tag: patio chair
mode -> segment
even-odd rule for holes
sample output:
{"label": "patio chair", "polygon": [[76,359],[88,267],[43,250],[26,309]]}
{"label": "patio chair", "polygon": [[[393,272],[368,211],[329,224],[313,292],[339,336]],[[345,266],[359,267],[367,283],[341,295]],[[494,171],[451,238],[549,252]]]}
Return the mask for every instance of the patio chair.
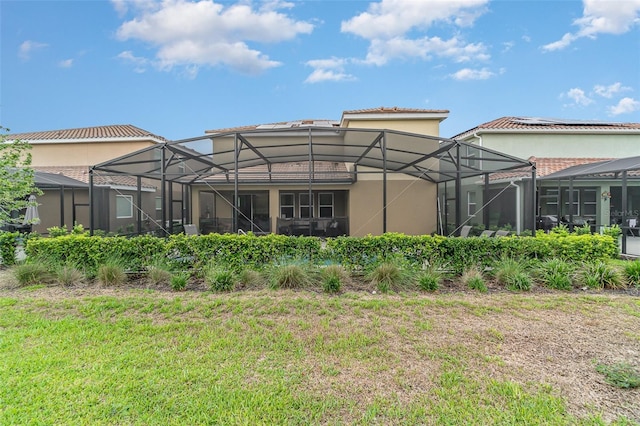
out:
{"label": "patio chair", "polygon": [[186,235],[199,235],[198,229],[197,228],[195,224],[185,224],[184,227],[184,231]]}
{"label": "patio chair", "polygon": [[495,231],[489,230],[484,230],[480,235],[480,237],[492,237]]}
{"label": "patio chair", "polygon": [[499,237],[508,236],[510,232],[506,230],[497,230],[494,236],[497,237]]}
{"label": "patio chair", "polygon": [[461,228],[459,236],[462,237],[468,237],[470,232],[472,228],[472,226],[466,225]]}

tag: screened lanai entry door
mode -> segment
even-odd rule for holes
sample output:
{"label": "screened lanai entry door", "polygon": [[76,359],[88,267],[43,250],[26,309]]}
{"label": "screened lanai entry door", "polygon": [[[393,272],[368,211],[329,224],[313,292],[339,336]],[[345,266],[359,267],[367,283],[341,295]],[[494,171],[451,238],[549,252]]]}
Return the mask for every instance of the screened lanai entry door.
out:
{"label": "screened lanai entry door", "polygon": [[[200,230],[201,234],[216,233],[226,233],[233,232],[234,214],[234,191],[201,191],[200,196]],[[257,234],[265,234],[271,232],[269,212],[269,191],[239,191],[236,205],[237,211],[238,229],[244,232],[253,232]]]}

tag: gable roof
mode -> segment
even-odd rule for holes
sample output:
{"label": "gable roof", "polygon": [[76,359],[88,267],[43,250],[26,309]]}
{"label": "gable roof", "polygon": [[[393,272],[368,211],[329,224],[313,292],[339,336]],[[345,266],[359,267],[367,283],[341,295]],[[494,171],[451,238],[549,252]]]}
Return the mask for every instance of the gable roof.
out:
{"label": "gable roof", "polygon": [[127,123],[126,125],[112,125],[67,129],[19,133],[7,135],[6,140],[19,140],[31,142],[37,141],[38,142],[92,141],[135,140],[151,140],[159,143],[168,141],[164,137],[156,135],[150,132]]}
{"label": "gable roof", "polygon": [[633,133],[640,134],[640,123],[631,123],[611,122],[591,120],[579,120],[531,117],[524,117],[513,116],[509,117],[502,117],[479,125],[473,128],[453,136],[452,139],[463,139],[478,133],[586,133]]}

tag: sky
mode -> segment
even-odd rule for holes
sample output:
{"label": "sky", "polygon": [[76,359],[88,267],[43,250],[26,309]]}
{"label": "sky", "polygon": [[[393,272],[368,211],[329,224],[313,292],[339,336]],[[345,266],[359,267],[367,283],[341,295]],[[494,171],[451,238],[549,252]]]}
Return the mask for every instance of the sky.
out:
{"label": "sky", "polygon": [[205,130],[304,119],[340,119],[344,110],[390,107],[449,110],[449,117],[441,123],[440,135],[447,138],[502,116],[527,116],[640,123],[640,0],[525,1],[453,0],[304,1],[136,0],[18,1],[0,0],[0,125],[15,133],[129,123],[171,140],[200,136]]}

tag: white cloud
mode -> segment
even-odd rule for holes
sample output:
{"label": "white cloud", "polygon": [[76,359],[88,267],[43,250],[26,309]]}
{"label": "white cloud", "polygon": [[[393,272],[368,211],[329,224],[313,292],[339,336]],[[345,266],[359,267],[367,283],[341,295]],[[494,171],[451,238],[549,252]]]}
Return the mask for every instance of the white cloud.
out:
{"label": "white cloud", "polygon": [[436,23],[443,22],[462,27],[471,25],[476,18],[485,12],[483,7],[489,0],[423,0],[419,1],[405,0],[382,0],[376,3],[370,3],[368,10],[342,23],[341,28],[343,32],[349,32],[370,40],[377,39],[387,39],[401,36],[413,29],[424,30]]}
{"label": "white cloud", "polygon": [[582,89],[578,88],[572,88],[566,93],[560,96],[562,97],[565,96],[572,100],[576,105],[583,106],[591,105],[594,101],[586,95]]}
{"label": "white cloud", "polygon": [[117,55],[117,58],[134,65],[134,71],[137,73],[142,73],[146,72],[146,70],[151,61],[143,57],[138,57],[134,55],[131,51],[124,51]]}
{"label": "white cloud", "polygon": [[583,16],[573,21],[573,25],[577,26],[578,30],[574,33],[568,33],[563,36],[561,40],[544,45],[542,48],[549,51],[558,50],[565,48],[577,39],[585,37],[594,38],[600,34],[608,34],[619,35],[627,32],[640,23],[640,0],[626,0],[622,1],[600,0],[583,0]]}
{"label": "white cloud", "polygon": [[350,81],[355,80],[355,76],[346,73],[344,69],[346,64],[348,64],[351,60],[344,58],[337,58],[333,57],[328,59],[319,59],[307,61],[306,65],[315,69],[305,80],[305,83],[317,83],[325,81]]}
{"label": "white cloud", "polygon": [[25,40],[20,46],[18,52],[18,56],[23,60],[29,60],[31,56],[31,53],[37,50],[44,48],[48,46],[48,44],[29,40]]}
{"label": "white cloud", "polygon": [[451,75],[452,78],[456,80],[485,80],[490,78],[496,75],[495,73],[485,68],[478,70],[468,68],[464,68]]}
{"label": "white cloud", "polygon": [[144,41],[157,48],[154,62],[159,68],[168,70],[176,66],[190,67],[189,74],[194,75],[193,67],[223,65],[248,74],[256,74],[280,65],[280,62],[272,60],[265,54],[248,46],[248,42],[265,43],[276,43],[293,39],[300,34],[310,34],[314,27],[310,23],[293,19],[277,10],[293,7],[291,3],[276,1],[265,2],[260,9],[254,10],[250,3],[238,3],[230,5],[217,3],[211,0],[202,0],[194,2],[183,0],[166,0],[156,9],[141,10],[135,18],[123,23],[117,31],[117,37],[122,40],[134,39]]}
{"label": "white cloud", "polygon": [[62,60],[58,62],[58,66],[62,68],[69,68],[73,66],[74,59],[67,59],[66,60]]}
{"label": "white cloud", "polygon": [[367,11],[341,23],[341,31],[362,37],[370,42],[366,62],[370,64],[383,65],[391,59],[417,57],[425,60],[435,56],[452,58],[456,63],[472,60],[485,60],[489,58],[483,43],[466,43],[457,36],[444,41],[439,37],[420,36],[416,37],[408,37],[417,32],[424,32],[433,26],[442,24],[457,27],[466,27],[472,25],[474,21],[486,11],[487,0],[423,0],[419,1],[405,0],[382,0],[378,2],[370,3]]}
{"label": "white cloud", "polygon": [[635,112],[640,110],[640,102],[632,98],[626,97],[620,100],[617,105],[611,106],[607,109],[611,115],[618,115],[622,114]]}
{"label": "white cloud", "polygon": [[369,64],[382,65],[393,59],[405,59],[415,57],[423,59],[429,59],[434,56],[449,58],[455,62],[467,62],[473,60],[485,61],[491,57],[486,53],[486,46],[481,43],[475,44],[466,44],[455,37],[448,40],[443,40],[438,37],[416,39],[396,38],[388,40],[372,40],[366,58],[365,62]]}
{"label": "white cloud", "polygon": [[614,84],[607,86],[598,85],[594,86],[594,92],[599,95],[606,98],[612,98],[614,94],[616,94],[621,92],[633,90],[629,87],[621,86],[623,85],[619,82],[614,83]]}

